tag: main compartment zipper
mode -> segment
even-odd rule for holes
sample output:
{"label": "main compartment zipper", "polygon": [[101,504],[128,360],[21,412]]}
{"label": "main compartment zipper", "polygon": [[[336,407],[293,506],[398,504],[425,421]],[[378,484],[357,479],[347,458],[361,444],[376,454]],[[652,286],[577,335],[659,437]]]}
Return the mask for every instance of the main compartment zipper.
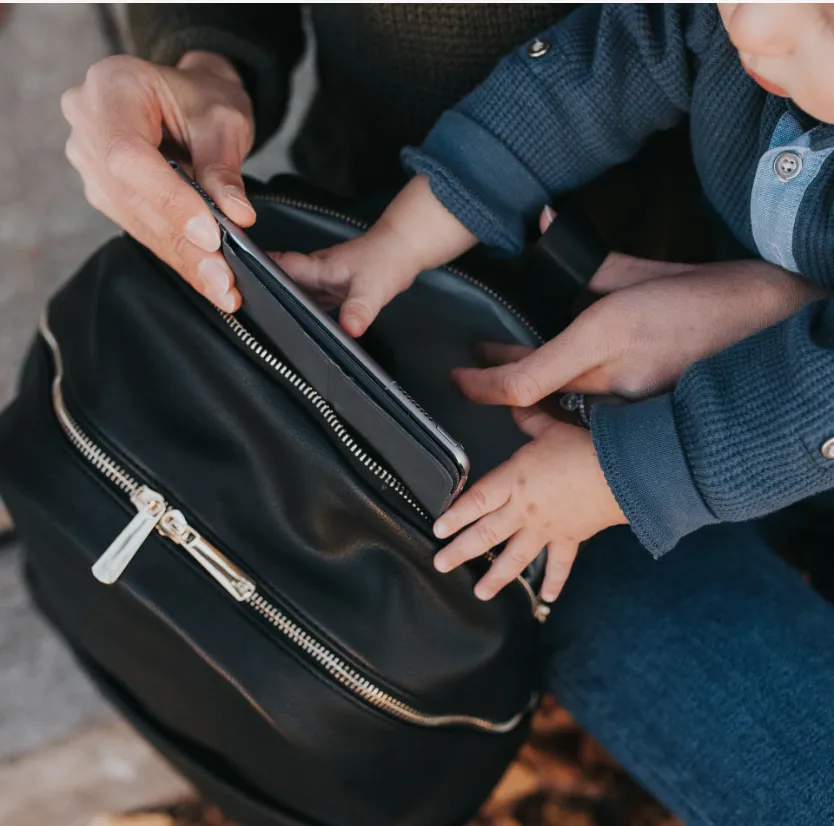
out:
{"label": "main compartment zipper", "polygon": [[221,310],[216,310],[242,344],[276,373],[314,407],[326,425],[352,457],[375,476],[387,487],[402,498],[404,502],[424,520],[428,521],[429,517],[404,484],[365,451],[355,440],[328,402],[310,385],[299,375],[265,347],[244,327],[236,317]]}
{"label": "main compartment zipper", "polygon": [[135,515],[93,566],[93,573],[102,583],[111,584],[117,581],[143,544],[154,531],[178,545],[237,601],[259,616],[349,692],[369,705],[397,719],[425,727],[465,726],[497,735],[514,730],[527,712],[527,708],[503,722],[462,714],[438,715],[425,714],[373,684],[336,653],[311,635],[260,592],[256,583],[195,529],[180,511],[170,506],[162,494],[139,482],[86,434],[68,410],[63,392],[64,367],[61,352],[44,313],[40,321],[40,332],[53,357],[54,373],[51,390],[53,408],[58,422],[71,443],[85,460],[128,497],[136,509]]}
{"label": "main compartment zipper", "polygon": [[[328,403],[305,381],[268,351],[239,321],[235,316],[215,308],[242,343],[280,375],[285,378],[309,400],[320,413],[326,423],[353,456],[407,502],[424,520],[429,521],[429,517],[404,485],[376,462],[355,442]],[[370,228],[368,223],[336,210],[296,199],[278,195],[257,194],[251,200],[287,206],[295,209],[329,217],[347,224],[361,231],[366,231]],[[546,341],[518,309],[500,294],[469,274],[451,265],[445,265],[443,269],[475,287],[500,304],[518,320],[534,337],[541,345]],[[543,623],[550,614],[550,606],[538,597],[532,585],[520,574],[514,581],[523,588],[530,603],[533,615],[538,622]],[[496,557],[490,552],[486,557],[491,563]]]}
{"label": "main compartment zipper", "polygon": [[[312,405],[324,422],[355,460],[382,481],[384,485],[395,493],[425,521],[429,521],[429,516],[420,506],[407,487],[396,477],[368,454],[354,439],[330,405],[316,390],[258,341],[240,322],[236,317],[221,310],[216,310],[238,339],[257,357],[264,362]],[[515,580],[524,590],[530,603],[533,614],[538,621],[543,622],[549,614],[549,606],[539,599],[531,585],[521,575]]]}

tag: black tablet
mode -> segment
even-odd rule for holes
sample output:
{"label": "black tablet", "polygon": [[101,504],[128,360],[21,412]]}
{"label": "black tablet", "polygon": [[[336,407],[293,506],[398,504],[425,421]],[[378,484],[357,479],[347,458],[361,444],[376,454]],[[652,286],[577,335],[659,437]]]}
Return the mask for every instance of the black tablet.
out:
{"label": "black tablet", "polygon": [[220,211],[209,196],[173,161],[170,165],[201,194],[221,228],[223,255],[235,275],[237,287],[242,296],[244,313],[339,415],[347,426],[360,436],[403,482],[433,519],[445,511],[464,486],[469,472],[469,460],[463,448],[441,427],[325,312],[233,222]]}

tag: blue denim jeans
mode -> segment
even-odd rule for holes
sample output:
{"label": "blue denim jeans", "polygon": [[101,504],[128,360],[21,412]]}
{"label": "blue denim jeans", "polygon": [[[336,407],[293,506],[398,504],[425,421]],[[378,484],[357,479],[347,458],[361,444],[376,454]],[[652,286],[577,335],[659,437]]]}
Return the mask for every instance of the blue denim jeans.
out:
{"label": "blue denim jeans", "polygon": [[821,826],[834,823],[834,608],[807,585],[799,573],[775,555],[763,523],[705,527],[656,562],[636,541],[628,528],[615,528],[598,535],[583,550],[544,630],[546,680],[550,690],[632,775],[689,826]]}

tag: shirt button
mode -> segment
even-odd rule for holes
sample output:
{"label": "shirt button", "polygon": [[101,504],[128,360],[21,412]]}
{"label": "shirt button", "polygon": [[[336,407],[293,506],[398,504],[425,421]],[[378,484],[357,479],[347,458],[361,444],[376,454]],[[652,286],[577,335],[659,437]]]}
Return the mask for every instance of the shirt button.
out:
{"label": "shirt button", "polygon": [[801,156],[794,152],[790,151],[784,151],[777,156],[774,162],[774,169],[778,178],[783,181],[788,181],[796,177],[800,174],[802,167],[802,161]]}
{"label": "shirt button", "polygon": [[824,458],[829,459],[834,459],[834,438],[830,438],[824,442],[821,448],[821,452]]}
{"label": "shirt button", "polygon": [[527,46],[527,55],[532,58],[537,58],[543,56],[550,50],[551,46],[550,42],[541,38],[537,38]]}

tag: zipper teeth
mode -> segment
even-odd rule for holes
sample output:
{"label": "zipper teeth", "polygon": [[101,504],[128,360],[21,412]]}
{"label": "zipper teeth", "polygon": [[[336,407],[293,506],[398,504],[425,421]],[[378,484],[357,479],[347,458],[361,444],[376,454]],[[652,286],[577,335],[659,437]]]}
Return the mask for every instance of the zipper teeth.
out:
{"label": "zipper teeth", "polygon": [[[290,381],[296,386],[304,386],[310,392],[307,396],[324,416],[327,424],[333,427],[332,422],[336,422],[341,431],[334,429],[353,455],[398,493],[428,521],[428,516],[415,501],[406,487],[389,472],[382,468],[355,443],[328,404],[318,393],[260,344],[250,332],[232,315],[218,309],[220,315],[247,347],[281,374],[294,377]],[[370,227],[366,222],[329,208],[282,196],[261,194],[253,196],[253,200],[280,204],[340,220],[364,231]],[[544,343],[544,338],[515,306],[494,290],[458,268],[446,265],[444,269],[478,288],[505,307],[540,343]],[[522,575],[517,580],[524,589],[531,604],[534,616],[542,622],[542,608],[535,590]],[[486,556],[491,562],[496,557],[491,552]]]}
{"label": "zipper teeth", "polygon": [[[358,445],[331,407],[322,396],[296,373],[263,346],[234,316],[218,309],[219,314],[241,342],[309,401],[352,456],[397,494],[425,521],[431,521],[429,516],[414,498],[406,486]],[[52,386],[53,403],[58,419],[71,442],[96,469],[130,496],[140,487],[134,478],[104,452],[78,425],[67,409],[62,393],[63,363],[60,350],[43,313],[38,328],[53,353],[56,371]],[[349,223],[361,229],[367,229],[367,224],[337,211],[278,196],[257,196],[256,200],[270,201],[326,215]],[[475,285],[497,300],[510,311],[542,342],[541,336],[523,316],[504,298],[476,279],[453,267],[445,267],[448,271]],[[539,617],[541,607],[535,591],[522,575],[515,579],[524,589],[533,609],[534,616]],[[490,553],[486,557],[491,561],[495,559],[494,554]]]}
{"label": "zipper teeth", "polygon": [[73,446],[80,452],[89,463],[131,497],[140,487],[136,480],[101,449],[79,426],[67,409],[62,390],[63,372],[63,362],[60,349],[49,327],[44,312],[39,323],[39,331],[52,352],[55,368],[55,374],[52,384],[52,397],[54,409],[59,422]]}
{"label": "zipper teeth", "polygon": [[505,733],[514,729],[522,719],[525,712],[519,713],[507,721],[495,722],[468,715],[426,715],[388,694],[370,682],[284,615],[256,592],[249,598],[249,604],[272,625],[280,630],[334,679],[368,704],[380,709],[402,720],[426,727],[439,727],[457,725],[467,726],[497,734]]}
{"label": "zipper teeth", "polygon": [[389,471],[383,467],[358,445],[330,405],[318,392],[296,373],[260,343],[235,317],[221,310],[217,311],[236,336],[242,343],[312,404],[323,420],[353,457],[398,495],[426,521],[430,521],[430,517],[414,498],[406,486]]}
{"label": "zipper teeth", "polygon": [[[353,456],[394,491],[426,521],[431,521],[428,515],[414,498],[407,487],[389,471],[383,467],[371,457],[358,445],[325,399],[303,379],[267,349],[232,315],[215,308],[225,322],[246,347],[273,369],[295,389],[311,402],[324,421]],[[530,602],[533,615],[539,619],[541,606],[534,589],[522,575],[515,578],[523,588]],[[496,557],[491,552],[486,555],[491,562]]]}
{"label": "zipper teeth", "polygon": [[[319,665],[334,679],[365,702],[401,720],[425,727],[465,726],[496,734],[506,733],[514,729],[522,719],[527,710],[520,712],[508,720],[498,722],[467,715],[427,715],[390,695],[363,677],[336,654],[305,631],[255,590],[241,602],[261,616]],[[127,472],[110,457],[81,429],[67,410],[62,391],[63,363],[61,352],[44,313],[39,321],[39,331],[51,350],[55,367],[55,374],[52,384],[52,400],[57,419],[72,444],[89,463],[126,493],[131,495],[141,487]],[[171,535],[162,533],[173,543]]]}
{"label": "zipper teeth", "polygon": [[[319,214],[340,220],[364,231],[369,230],[369,224],[353,217],[332,209],[292,198],[277,195],[259,194],[251,196],[253,200],[281,204],[305,211]],[[471,275],[453,265],[446,265],[440,268],[475,286],[499,303],[515,317],[536,339],[541,345],[546,341],[539,332],[519,310],[502,295]]]}

